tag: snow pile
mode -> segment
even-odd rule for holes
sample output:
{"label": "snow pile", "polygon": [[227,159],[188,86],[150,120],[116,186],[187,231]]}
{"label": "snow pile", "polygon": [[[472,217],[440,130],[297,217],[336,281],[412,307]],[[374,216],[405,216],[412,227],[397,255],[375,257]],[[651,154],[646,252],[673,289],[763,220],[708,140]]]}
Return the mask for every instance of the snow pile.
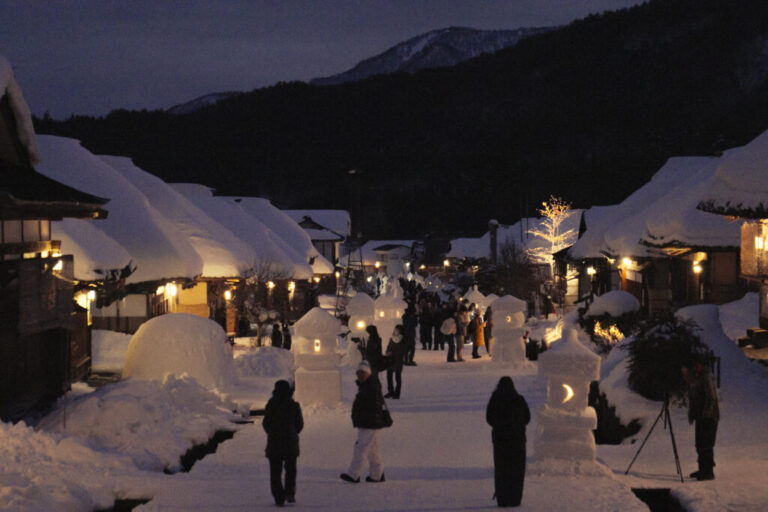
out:
{"label": "snow pile", "polygon": [[616,407],[615,413],[622,423],[626,425],[634,419],[639,419],[644,428],[650,428],[650,420],[659,413],[661,403],[649,400],[636,393],[629,388],[627,363],[628,353],[625,347],[633,338],[627,338],[616,344],[601,368],[600,392],[605,394],[608,401],[611,405]]}
{"label": "snow pile", "polygon": [[0,510],[7,512],[70,511],[88,511],[112,506],[120,478],[137,472],[130,459],[93,450],[77,440],[34,430],[21,423],[13,425],[0,422]]}
{"label": "snow pile", "polygon": [[126,354],[132,337],[131,335],[107,330],[99,330],[97,329],[92,331],[92,369],[95,371],[118,372],[122,370],[125,365]]}
{"label": "snow pile", "polygon": [[239,378],[260,377],[289,380],[293,382],[295,367],[293,354],[291,351],[272,347],[260,347],[255,350],[237,356],[234,361],[236,372]]}
{"label": "snow pile", "polygon": [[153,318],[142,324],[132,338],[127,352],[123,376],[154,380],[163,380],[167,374],[188,375],[207,388],[230,389],[234,383],[234,367],[232,354],[226,339],[226,334],[219,324],[211,320],[184,313],[172,313]]}
{"label": "snow pile", "polygon": [[61,241],[61,253],[74,255],[74,275],[76,280],[90,281],[104,279],[104,271],[124,268],[131,260],[130,254],[115,240],[96,227],[93,221],[80,219],[65,218],[51,223],[52,238]]}
{"label": "snow pile", "polygon": [[720,318],[723,331],[730,339],[735,341],[739,338],[746,336],[746,328],[757,327],[759,320],[759,294],[751,292],[744,295],[744,297],[736,301],[719,306],[720,312]]}
{"label": "snow pile", "polygon": [[624,314],[638,311],[640,307],[639,301],[634,296],[627,292],[620,290],[614,290],[597,297],[585,313],[585,317],[598,317],[607,314],[613,317],[618,317]]}
{"label": "snow pile", "polygon": [[180,467],[180,456],[195,444],[206,443],[218,429],[234,430],[231,421],[236,406],[202,387],[192,379],[169,376],[162,382],[134,380],[126,380],[113,385],[101,387],[92,393],[78,397],[74,401],[60,403],[60,408],[40,425],[45,429],[83,439],[96,450],[118,453],[130,457],[138,468],[145,470],[162,470],[177,471]]}
{"label": "snow pile", "polygon": [[26,149],[31,164],[35,165],[40,161],[40,157],[36,143],[35,134],[30,110],[23,96],[20,88],[15,80],[11,64],[0,54],[0,99],[7,95],[9,100],[9,104],[14,115],[18,134],[20,140]]}

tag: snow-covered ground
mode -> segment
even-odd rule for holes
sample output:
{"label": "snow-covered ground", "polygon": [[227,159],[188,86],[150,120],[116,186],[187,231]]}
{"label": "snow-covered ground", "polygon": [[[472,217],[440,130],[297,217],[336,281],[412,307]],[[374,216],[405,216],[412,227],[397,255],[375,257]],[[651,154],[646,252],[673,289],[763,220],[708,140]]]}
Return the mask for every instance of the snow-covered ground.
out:
{"label": "snow-covered ground", "polygon": [[[350,406],[356,389],[351,367],[342,368],[342,403],[334,408],[304,406],[305,429],[301,437],[296,507],[317,510],[435,511],[493,508],[493,475],[490,430],[483,415],[487,401],[500,376],[510,374],[534,413],[528,432],[529,467],[521,510],[614,511],[647,510],[631,491],[630,487],[669,488],[689,511],[768,511],[768,371],[746,359],[715,321],[718,308],[702,305],[682,312],[704,324],[706,341],[722,359],[721,420],[716,448],[716,481],[692,482],[686,476],[696,468],[693,428],[687,424],[685,409],[671,409],[675,434],[686,483],[677,480],[669,435],[659,424],[627,477],[623,474],[661,405],[652,402],[638,408],[644,422],[635,444],[597,446],[598,459],[606,465],[606,473],[594,477],[572,472],[534,471],[548,465],[534,462],[533,440],[536,429],[536,411],[545,402],[546,382],[537,373],[536,362],[514,369],[499,368],[488,357],[447,365],[444,352],[416,351],[417,367],[405,367],[402,400],[388,400],[395,424],[382,435],[382,452],[387,483],[349,485],[337,477],[348,465],[355,437],[350,418]],[[228,397],[209,392],[188,379],[169,378],[162,382],[129,380],[92,391],[80,387],[61,401],[58,409],[35,429],[0,424],[0,511],[88,511],[109,507],[113,498],[152,498],[136,512],[271,510],[274,505],[269,490],[268,464],[264,455],[265,435],[259,424],[231,425],[235,400],[249,408],[264,406],[276,378],[290,377],[293,367],[289,353],[268,346],[240,354],[234,365],[238,383]],[[160,468],[176,469],[177,455],[219,428],[238,428],[236,436],[194,466],[189,473],[163,474]],[[737,332],[739,321],[726,306],[719,308],[729,332]],[[616,371],[621,361],[604,361]]]}

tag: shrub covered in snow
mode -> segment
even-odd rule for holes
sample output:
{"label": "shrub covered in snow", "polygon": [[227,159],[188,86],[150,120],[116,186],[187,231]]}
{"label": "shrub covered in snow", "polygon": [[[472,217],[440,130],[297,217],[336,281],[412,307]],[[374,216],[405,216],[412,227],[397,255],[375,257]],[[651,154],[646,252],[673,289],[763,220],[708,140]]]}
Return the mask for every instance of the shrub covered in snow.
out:
{"label": "shrub covered in snow", "polygon": [[589,334],[592,341],[596,345],[598,353],[609,353],[615,345],[633,333],[636,328],[639,317],[639,303],[635,297],[628,293],[620,290],[616,290],[597,297],[580,318],[579,322],[583,329]]}
{"label": "shrub covered in snow", "polygon": [[628,383],[631,389],[646,398],[653,400],[663,400],[667,397],[673,400],[684,400],[686,385],[681,373],[681,366],[692,366],[695,362],[710,358],[711,353],[707,346],[700,340],[700,330],[695,323],[681,320],[670,315],[643,322],[634,340],[625,345],[629,352],[628,363]]}
{"label": "shrub covered in snow", "polygon": [[142,324],[131,340],[127,353],[123,376],[162,381],[167,374],[188,375],[194,378],[202,385],[209,388],[229,389],[234,382],[234,367],[232,353],[226,338],[226,334],[219,324],[213,321],[189,314],[175,313],[156,317]]}

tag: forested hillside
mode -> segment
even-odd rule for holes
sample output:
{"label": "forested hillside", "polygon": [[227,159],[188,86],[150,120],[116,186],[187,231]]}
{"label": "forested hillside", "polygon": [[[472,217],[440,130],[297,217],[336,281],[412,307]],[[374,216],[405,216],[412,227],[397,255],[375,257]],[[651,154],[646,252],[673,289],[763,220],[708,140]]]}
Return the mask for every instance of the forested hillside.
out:
{"label": "forested hillside", "polygon": [[37,131],[76,137],[92,152],[132,156],[138,165],[168,181],[194,181],[212,186],[224,194],[263,195],[284,208],[348,208],[348,170],[360,170],[364,235],[373,238],[416,236],[426,231],[483,230],[489,217],[509,222],[553,193],[573,201],[575,206],[618,202],[648,179],[669,156],[710,154],[748,141],[768,127],[768,3],[763,0],[653,0],[638,7],[583,19],[559,30],[529,38],[508,49],[448,68],[374,77],[362,81],[331,86],[288,83],[241,94],[189,114],[175,115],[160,111],[114,111],[104,118],[74,117],[62,121],[38,119]]}

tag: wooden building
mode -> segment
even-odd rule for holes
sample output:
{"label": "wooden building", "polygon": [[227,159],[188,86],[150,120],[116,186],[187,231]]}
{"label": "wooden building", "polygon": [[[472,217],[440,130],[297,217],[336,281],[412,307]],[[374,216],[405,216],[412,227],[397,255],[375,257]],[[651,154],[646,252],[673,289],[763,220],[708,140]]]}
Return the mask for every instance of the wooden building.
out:
{"label": "wooden building", "polygon": [[[17,108],[20,96],[10,99],[11,89],[9,84],[0,84],[0,216],[0,419],[7,421],[19,419],[68,390],[73,377],[80,375],[88,364],[90,353],[87,337],[77,336],[84,327],[82,313],[75,310],[73,298],[73,257],[60,254],[60,241],[52,240],[50,222],[67,217],[82,218],[104,218],[107,214],[101,207],[105,200],[63,185],[36,172],[32,166],[33,159],[28,142],[34,133],[20,134],[25,120],[31,127],[31,120],[18,118],[26,112]],[[86,340],[81,343],[72,343],[73,339]],[[8,63],[3,59],[0,66]]]}

